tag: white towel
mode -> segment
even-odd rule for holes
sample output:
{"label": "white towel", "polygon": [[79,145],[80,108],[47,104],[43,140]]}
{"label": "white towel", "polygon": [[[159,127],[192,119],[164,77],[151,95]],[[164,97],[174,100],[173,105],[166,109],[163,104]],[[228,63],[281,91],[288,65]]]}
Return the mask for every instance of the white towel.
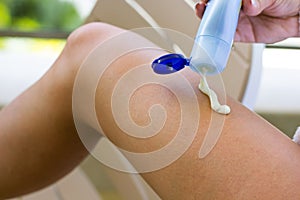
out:
{"label": "white towel", "polygon": [[300,127],[298,127],[293,137],[293,141],[298,144],[300,145]]}

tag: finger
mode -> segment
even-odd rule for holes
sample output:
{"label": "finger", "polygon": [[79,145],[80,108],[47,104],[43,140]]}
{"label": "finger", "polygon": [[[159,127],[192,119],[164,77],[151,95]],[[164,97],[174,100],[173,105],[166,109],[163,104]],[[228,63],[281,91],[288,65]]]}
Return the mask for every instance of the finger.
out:
{"label": "finger", "polygon": [[206,6],[206,5],[208,1],[206,0],[201,0],[200,2],[195,5],[195,7],[196,15],[201,19],[203,16]]}
{"label": "finger", "polygon": [[272,0],[243,0],[243,10],[246,15],[251,16],[256,16],[263,12],[267,7],[271,6],[274,1]]}

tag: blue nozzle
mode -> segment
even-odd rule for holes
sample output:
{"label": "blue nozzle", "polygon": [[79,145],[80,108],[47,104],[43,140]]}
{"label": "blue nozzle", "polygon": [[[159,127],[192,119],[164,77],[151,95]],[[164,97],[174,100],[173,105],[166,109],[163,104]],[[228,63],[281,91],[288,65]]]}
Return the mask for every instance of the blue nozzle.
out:
{"label": "blue nozzle", "polygon": [[164,55],[157,59],[153,61],[152,66],[153,69],[155,73],[162,74],[170,74],[179,71],[189,64],[189,59],[186,59],[183,55],[179,54],[166,54],[168,55]]}

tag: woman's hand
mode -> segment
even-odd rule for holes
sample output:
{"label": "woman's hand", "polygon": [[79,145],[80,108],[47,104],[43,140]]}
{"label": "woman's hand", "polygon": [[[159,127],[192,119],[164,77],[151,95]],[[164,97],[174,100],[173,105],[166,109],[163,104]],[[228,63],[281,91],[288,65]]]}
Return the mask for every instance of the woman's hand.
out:
{"label": "woman's hand", "polygon": [[[239,21],[236,32],[235,39],[236,42],[250,42],[273,43],[291,37],[299,37],[300,35],[299,18],[300,0],[243,0],[242,9],[240,13]],[[196,13],[199,18],[202,18],[208,0],[201,0],[196,6]]]}

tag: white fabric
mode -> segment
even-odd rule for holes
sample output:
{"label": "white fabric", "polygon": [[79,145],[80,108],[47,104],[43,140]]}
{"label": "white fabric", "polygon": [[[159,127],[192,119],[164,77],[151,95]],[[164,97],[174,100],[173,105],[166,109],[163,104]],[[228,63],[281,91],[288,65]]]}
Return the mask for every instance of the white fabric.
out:
{"label": "white fabric", "polygon": [[298,127],[293,137],[293,141],[300,145],[300,127]]}

